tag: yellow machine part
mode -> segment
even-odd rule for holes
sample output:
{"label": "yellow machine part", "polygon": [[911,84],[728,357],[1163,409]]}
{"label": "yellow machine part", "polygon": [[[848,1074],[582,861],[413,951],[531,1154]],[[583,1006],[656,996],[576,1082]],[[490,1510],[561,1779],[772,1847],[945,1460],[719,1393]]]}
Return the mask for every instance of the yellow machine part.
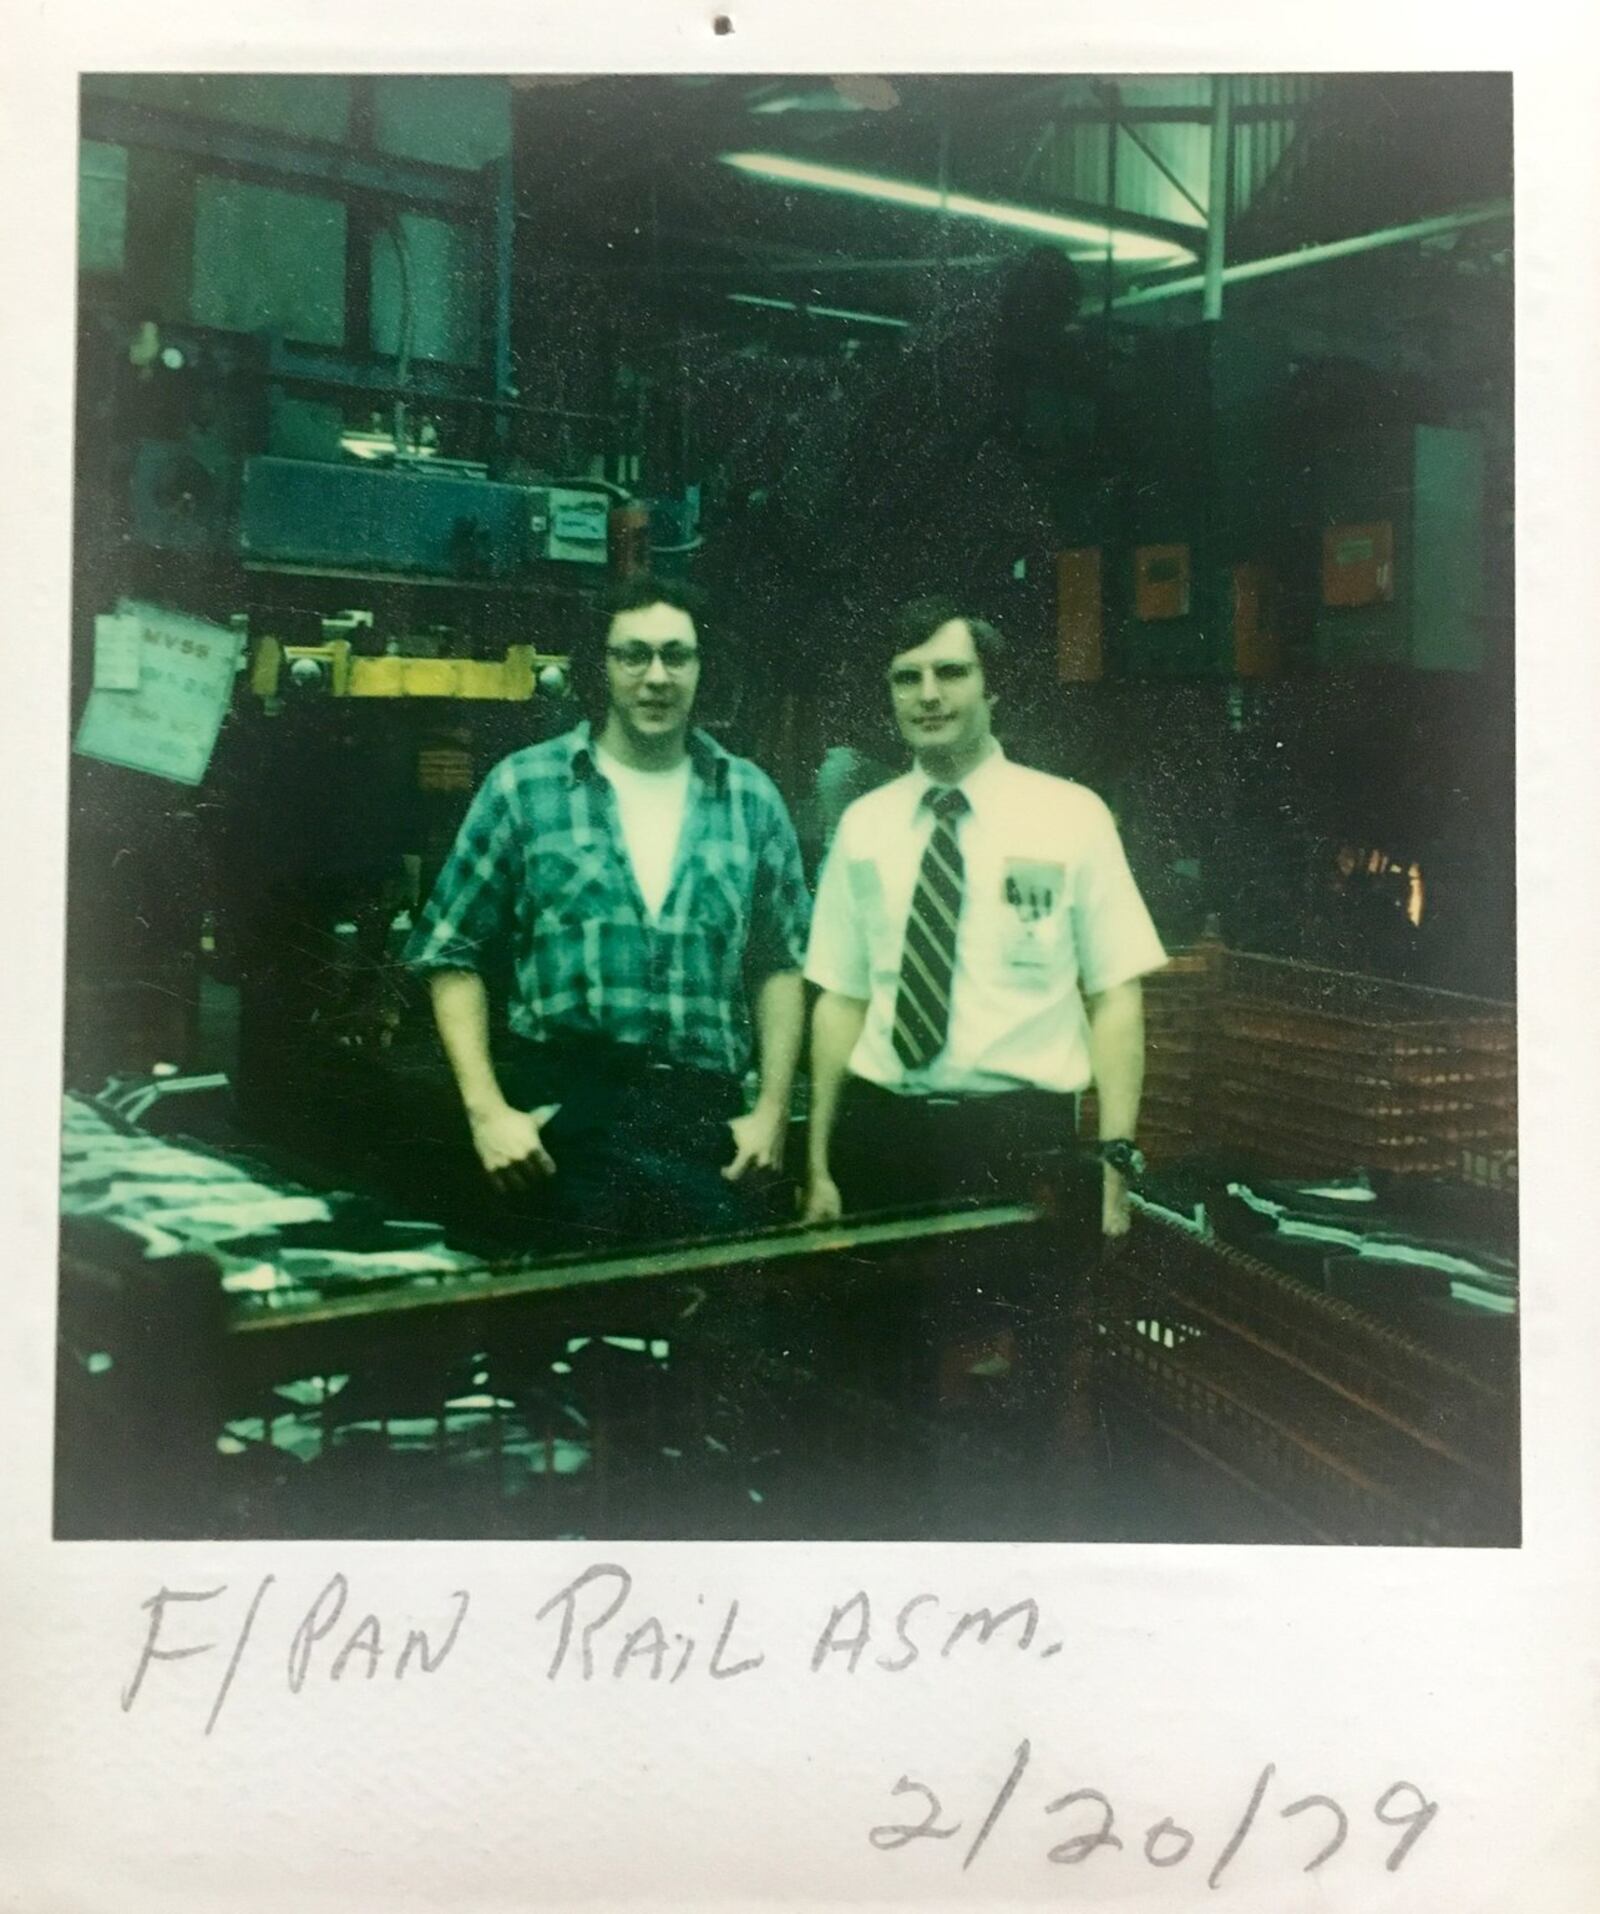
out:
{"label": "yellow machine part", "polygon": [[309,658],[325,669],[326,681],[321,694],[339,697],[527,701],[537,694],[537,674],[549,664],[565,669],[570,661],[563,655],[541,653],[531,646],[510,646],[501,660],[446,659],[398,656],[352,656],[348,640],[335,640],[319,645],[286,645],[268,636],[257,643],[249,678],[253,693],[266,699],[279,695],[291,666]]}

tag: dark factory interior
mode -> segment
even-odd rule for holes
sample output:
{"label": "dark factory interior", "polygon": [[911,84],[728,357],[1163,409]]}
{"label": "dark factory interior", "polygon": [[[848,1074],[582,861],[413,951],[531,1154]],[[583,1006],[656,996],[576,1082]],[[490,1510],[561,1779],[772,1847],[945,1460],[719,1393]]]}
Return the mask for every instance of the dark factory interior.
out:
{"label": "dark factory interior", "polygon": [[[88,75],[81,93],[72,713],[55,1502],[57,1535],[1043,1540],[1514,1546],[1519,1538],[1516,1163],[1512,87],[1498,74],[519,77]],[[935,598],[1003,633],[1007,674],[992,717],[1005,757],[1102,799],[1169,962],[1143,975],[1143,1083],[1126,1234],[1102,1234],[1092,1092],[1019,1188],[873,1203],[805,1220],[810,1081],[804,1056],[753,1221],[551,1245],[486,1179],[408,942],[493,767],[591,717],[581,657],[619,586],[645,578],[686,594],[706,657],[693,723],[770,778],[815,893],[847,799],[890,787],[909,762],[885,692],[885,636],[907,602]]]}

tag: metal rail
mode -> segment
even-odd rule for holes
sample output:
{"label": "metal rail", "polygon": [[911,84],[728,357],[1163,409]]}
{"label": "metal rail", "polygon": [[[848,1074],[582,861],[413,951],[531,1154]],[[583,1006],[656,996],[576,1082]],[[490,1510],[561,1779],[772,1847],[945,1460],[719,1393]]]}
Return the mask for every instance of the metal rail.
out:
{"label": "metal rail", "polygon": [[227,1325],[229,1335],[252,1337],[288,1329],[484,1304],[504,1304],[531,1297],[591,1290],[618,1284],[690,1277],[752,1265],[767,1266],[821,1253],[864,1251],[915,1241],[931,1241],[1044,1220],[1045,1209],[1030,1202],[848,1225],[786,1226],[720,1241],[681,1244],[654,1251],[597,1259],[585,1253],[561,1257],[532,1267],[521,1261],[443,1277],[436,1288],[422,1290],[402,1288],[335,1298],[320,1297],[305,1304],[241,1306]]}

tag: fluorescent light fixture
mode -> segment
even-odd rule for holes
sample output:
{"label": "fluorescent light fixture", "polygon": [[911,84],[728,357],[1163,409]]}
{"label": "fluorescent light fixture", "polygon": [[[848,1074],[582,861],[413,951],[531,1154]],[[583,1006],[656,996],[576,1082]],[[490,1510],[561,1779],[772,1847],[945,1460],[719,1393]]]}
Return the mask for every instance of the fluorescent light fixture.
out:
{"label": "fluorescent light fixture", "polygon": [[1103,251],[1109,234],[1114,259],[1133,262],[1170,264],[1197,257],[1196,249],[1174,241],[1081,217],[1032,209],[955,193],[942,195],[937,188],[766,153],[729,153],[721,156],[723,163],[752,176],[778,183],[869,199],[1038,234],[1067,242],[1078,251]]}
{"label": "fluorescent light fixture", "polygon": [[887,315],[799,302],[780,298],[737,292],[726,295],[730,302],[811,316],[908,330],[911,321]]}

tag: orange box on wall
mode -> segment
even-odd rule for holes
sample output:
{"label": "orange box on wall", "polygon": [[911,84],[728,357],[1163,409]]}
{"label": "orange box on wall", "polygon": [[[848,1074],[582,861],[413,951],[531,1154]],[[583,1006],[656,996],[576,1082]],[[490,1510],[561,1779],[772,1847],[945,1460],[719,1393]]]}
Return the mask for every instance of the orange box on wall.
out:
{"label": "orange box on wall", "polygon": [[1061,551],[1056,556],[1057,585],[1058,681],[1064,684],[1099,681],[1103,674],[1103,624],[1100,550],[1094,546]]}
{"label": "orange box on wall", "polygon": [[1393,525],[1388,520],[1365,523],[1343,523],[1326,528],[1323,533],[1322,598],[1324,606],[1356,606],[1392,602],[1394,594],[1394,550]]}
{"label": "orange box on wall", "polygon": [[1166,544],[1137,547],[1134,553],[1135,611],[1138,620],[1145,622],[1168,620],[1186,616],[1190,609],[1191,572],[1190,549],[1187,544]]}
{"label": "orange box on wall", "polygon": [[1263,678],[1277,675],[1281,668],[1281,650],[1275,625],[1272,575],[1260,563],[1246,562],[1232,567],[1234,672],[1241,677]]}

